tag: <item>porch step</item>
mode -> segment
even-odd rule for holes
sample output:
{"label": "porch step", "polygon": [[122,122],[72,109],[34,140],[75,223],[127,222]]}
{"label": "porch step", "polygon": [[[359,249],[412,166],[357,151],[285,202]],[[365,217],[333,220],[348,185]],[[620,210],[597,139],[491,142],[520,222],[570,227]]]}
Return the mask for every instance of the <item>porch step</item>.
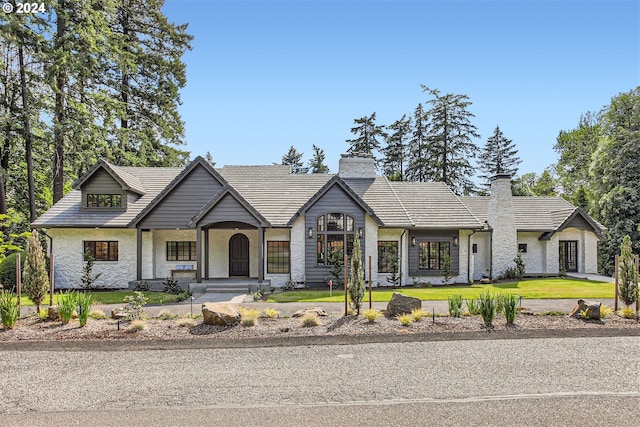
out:
{"label": "porch step", "polygon": [[254,284],[250,284],[222,284],[208,285],[206,289],[206,293],[249,293],[251,285],[254,289],[257,286]]}

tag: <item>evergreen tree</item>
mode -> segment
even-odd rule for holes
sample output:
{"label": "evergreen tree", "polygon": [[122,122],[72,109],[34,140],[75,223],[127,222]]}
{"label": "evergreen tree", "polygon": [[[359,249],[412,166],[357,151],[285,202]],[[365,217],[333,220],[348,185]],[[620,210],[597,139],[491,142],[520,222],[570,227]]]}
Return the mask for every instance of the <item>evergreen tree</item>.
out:
{"label": "evergreen tree", "polygon": [[387,130],[393,132],[386,135],[386,145],[382,152],[384,156],[382,161],[384,174],[392,180],[404,181],[405,172],[405,166],[407,159],[408,144],[411,136],[411,118],[403,114],[402,118],[387,126]]}
{"label": "evergreen tree", "polygon": [[317,173],[324,174],[329,173],[329,168],[324,163],[325,159],[325,155],[324,150],[318,147],[314,144],[312,147],[314,152],[313,158],[310,160],[309,165],[310,172],[315,174]]}
{"label": "evergreen tree", "polygon": [[414,112],[414,124],[412,133],[408,145],[408,155],[407,166],[405,176],[407,180],[421,182],[432,181],[434,177],[433,158],[432,148],[428,139],[429,129],[429,119],[428,114],[424,110],[422,104],[418,104]]}
{"label": "evergreen tree", "polygon": [[619,281],[618,285],[620,297],[626,306],[633,304],[638,299],[638,273],[635,262],[635,256],[632,251],[632,245],[630,235],[625,235],[620,248],[621,253],[619,259],[618,267],[619,275]]}
{"label": "evergreen tree", "polygon": [[291,146],[287,154],[282,157],[281,165],[287,165],[291,166],[292,173],[296,173],[297,174],[301,173],[303,174],[308,172],[308,168],[304,167],[302,160],[303,153],[299,153],[294,146]]}
{"label": "evergreen tree", "polygon": [[24,292],[33,303],[36,304],[38,313],[40,310],[41,304],[49,289],[49,280],[46,268],[46,259],[38,237],[38,232],[34,230],[31,237],[27,240],[26,251],[26,255],[23,277],[23,284]]}
{"label": "evergreen tree", "polygon": [[427,102],[432,105],[428,112],[430,119],[430,130],[428,138],[432,143],[434,158],[432,166],[435,170],[434,180],[445,183],[457,194],[467,194],[471,192],[473,184],[469,178],[474,174],[474,168],[470,163],[476,156],[478,148],[471,138],[479,138],[476,128],[469,120],[475,116],[468,109],[471,104],[467,95],[446,94],[442,96],[437,89],[431,89],[421,84],[423,91],[427,92],[433,97]]}
{"label": "evergreen tree", "polygon": [[354,242],[351,260],[350,279],[348,285],[348,292],[352,307],[355,311],[357,316],[359,314],[361,305],[364,295],[366,287],[364,277],[364,270],[360,243],[357,237]]}
{"label": "evergreen tree", "polygon": [[383,126],[377,125],[375,124],[376,116],[375,112],[370,116],[365,116],[354,120],[355,126],[351,128],[351,132],[357,137],[353,139],[347,139],[346,142],[351,146],[348,150],[349,153],[365,153],[374,155],[374,150],[380,150],[380,145],[379,138],[385,135]]}
{"label": "evergreen tree", "polygon": [[215,167],[215,163],[216,164],[211,153],[208,151],[207,151],[205,156],[205,160],[213,167]]}
{"label": "evergreen tree", "polygon": [[490,187],[489,179],[498,174],[508,174],[512,176],[516,175],[518,170],[517,165],[522,162],[517,156],[517,150],[511,139],[506,138],[498,126],[496,126],[493,135],[489,137],[479,156],[480,169],[484,173],[479,176],[485,183],[485,187]]}

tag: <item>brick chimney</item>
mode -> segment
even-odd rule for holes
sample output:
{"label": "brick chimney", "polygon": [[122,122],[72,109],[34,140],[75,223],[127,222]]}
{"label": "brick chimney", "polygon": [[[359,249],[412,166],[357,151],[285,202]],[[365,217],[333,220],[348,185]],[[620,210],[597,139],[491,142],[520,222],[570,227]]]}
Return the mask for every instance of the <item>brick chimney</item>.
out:
{"label": "brick chimney", "polygon": [[375,160],[372,154],[364,153],[349,153],[347,154],[342,154],[339,163],[339,170],[338,175],[342,178],[375,178],[376,174]]}
{"label": "brick chimney", "polygon": [[511,177],[509,174],[499,174],[491,178],[490,197],[487,222],[492,229],[492,274],[495,279],[503,274],[506,269],[514,265],[513,259],[517,256],[517,233],[512,202]]}

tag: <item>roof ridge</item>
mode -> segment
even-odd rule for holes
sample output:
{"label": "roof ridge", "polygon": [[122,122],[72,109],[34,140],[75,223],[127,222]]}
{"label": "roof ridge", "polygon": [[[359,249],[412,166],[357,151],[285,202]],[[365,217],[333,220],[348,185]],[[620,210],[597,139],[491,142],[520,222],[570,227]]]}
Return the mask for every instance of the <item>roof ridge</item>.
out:
{"label": "roof ridge", "polygon": [[398,196],[387,177],[383,174],[382,177],[386,183],[390,190],[393,195],[405,214],[406,218],[408,219],[412,226],[415,226],[415,222]]}

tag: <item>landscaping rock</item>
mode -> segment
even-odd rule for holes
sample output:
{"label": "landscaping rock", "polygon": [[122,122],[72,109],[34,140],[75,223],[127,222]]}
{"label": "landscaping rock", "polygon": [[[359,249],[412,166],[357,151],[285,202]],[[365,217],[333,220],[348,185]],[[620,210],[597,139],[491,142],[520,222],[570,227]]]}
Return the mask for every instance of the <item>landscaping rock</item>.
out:
{"label": "landscaping rock", "polygon": [[237,324],[242,316],[237,305],[225,303],[202,303],[203,324],[210,325],[225,325],[225,326]]}
{"label": "landscaping rock", "polygon": [[400,293],[394,292],[391,299],[388,304],[385,313],[387,316],[391,317],[412,312],[412,310],[421,308],[421,300],[418,298],[407,296]]}
{"label": "landscaping rock", "polygon": [[[571,317],[579,318],[583,318],[597,320],[601,320],[601,302],[591,301],[587,301],[580,299],[570,314]],[[586,312],[586,317],[583,317],[582,312]]]}
{"label": "landscaping rock", "polygon": [[123,319],[127,317],[127,314],[123,312],[119,309],[112,309],[111,312],[111,318],[114,319],[118,320],[119,319]]}
{"label": "landscaping rock", "polygon": [[482,284],[491,284],[491,280],[488,278],[484,278],[482,279],[481,279],[479,283]]}
{"label": "landscaping rock", "polygon": [[297,311],[291,316],[294,317],[302,317],[307,314],[314,314],[322,317],[327,316],[327,314],[322,308],[318,307],[307,307],[303,309]]}

